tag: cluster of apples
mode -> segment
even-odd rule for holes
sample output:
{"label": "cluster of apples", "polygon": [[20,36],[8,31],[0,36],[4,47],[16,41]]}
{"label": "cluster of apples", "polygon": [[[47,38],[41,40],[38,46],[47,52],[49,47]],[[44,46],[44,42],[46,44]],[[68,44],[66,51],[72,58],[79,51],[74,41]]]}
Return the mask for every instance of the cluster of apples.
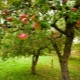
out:
{"label": "cluster of apples", "polygon": [[[6,9],[2,12],[2,16],[4,16],[8,15],[7,19],[5,19],[9,22],[13,22],[11,21],[13,20],[11,16],[9,16],[10,12],[8,9]],[[28,15],[26,14],[20,14],[19,16],[21,20],[21,22],[26,24],[28,20],[27,19]]]}
{"label": "cluster of apples", "polygon": [[[6,9],[2,12],[2,16],[5,16],[11,13],[10,12],[8,9]],[[12,18],[11,17],[7,17],[7,21],[11,22],[12,20]]]}
{"label": "cluster of apples", "polygon": [[[41,29],[41,25],[40,24],[37,20],[38,19],[36,15],[35,14],[30,17],[33,22],[34,22],[32,28],[34,28],[36,30],[40,30]],[[7,22],[12,22],[13,20],[13,18],[9,15],[10,13],[11,12],[7,9],[6,9],[2,12],[2,16],[8,16],[6,19]],[[21,21],[22,24],[27,24],[28,22],[28,14],[25,14],[23,13],[19,15],[19,17]],[[19,35],[18,38],[23,40],[24,39],[28,38],[28,34],[24,33],[23,33]],[[6,30],[6,28],[5,24],[2,24],[2,28],[5,28]]]}
{"label": "cluster of apples", "polygon": [[[21,21],[23,24],[27,24],[28,20],[27,17],[29,16],[26,14],[20,14],[20,16],[19,16],[21,20]],[[18,39],[23,40],[27,39],[28,38],[28,34],[26,33],[20,33],[22,34],[18,35]]]}
{"label": "cluster of apples", "polygon": [[[28,15],[26,14],[20,14],[20,16],[19,16],[21,20],[22,23],[25,24],[29,21],[27,19]],[[7,17],[7,21],[11,22],[12,21],[12,17]]]}
{"label": "cluster of apples", "polygon": [[19,16],[21,20],[21,21],[23,24],[27,24],[28,22],[28,18],[27,20],[28,16],[27,14],[20,14],[20,16]]}
{"label": "cluster of apples", "polygon": [[[41,25],[40,24],[37,20],[37,19],[36,15],[32,15],[31,18],[32,21],[34,21],[33,28],[36,30],[40,30],[41,29]],[[21,34],[17,37],[21,40],[27,39],[28,38],[28,34],[24,33]],[[22,20],[21,19],[22,23],[27,23],[28,20],[27,19],[25,14],[21,14],[20,17]]]}
{"label": "cluster of apples", "polygon": [[[41,26],[39,22],[37,22],[37,18],[36,15],[32,15],[31,18],[32,21],[34,21],[33,28],[36,30],[40,30],[41,28]],[[22,23],[25,23],[23,24],[27,23],[28,19],[27,21],[26,14],[21,14],[20,16]],[[28,34],[24,33],[21,34],[17,37],[21,40],[24,40],[28,38]]]}
{"label": "cluster of apples", "polygon": [[[36,15],[35,14],[30,17],[33,22],[34,20],[33,28],[36,29],[41,29],[40,23],[36,20],[38,19]],[[2,12],[2,16],[8,16],[6,19],[6,21],[11,22],[13,21],[13,18],[9,15],[10,13],[11,12],[7,9],[6,9]],[[28,14],[25,14],[23,13],[19,15],[19,17],[21,21],[22,24],[27,24],[28,22]]]}
{"label": "cluster of apples", "polygon": [[[20,16],[19,16],[21,20],[21,21],[24,25],[25,22],[26,24],[28,20],[27,19],[27,15],[25,14],[20,14]],[[18,37],[20,40],[24,40],[28,38],[28,34],[24,33],[20,33],[22,34],[18,35]],[[10,13],[9,10],[7,10],[7,9],[3,11],[2,16],[4,16]],[[13,18],[12,20],[12,17],[7,17],[7,21],[10,22],[12,22]],[[5,25],[2,25],[3,28],[5,28]]]}

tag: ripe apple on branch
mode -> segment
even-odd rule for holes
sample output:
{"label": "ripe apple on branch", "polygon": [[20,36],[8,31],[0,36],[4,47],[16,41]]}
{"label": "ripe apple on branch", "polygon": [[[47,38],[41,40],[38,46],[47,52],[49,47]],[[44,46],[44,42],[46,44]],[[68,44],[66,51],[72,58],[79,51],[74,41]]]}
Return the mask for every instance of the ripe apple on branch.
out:
{"label": "ripe apple on branch", "polygon": [[28,38],[28,34],[24,33],[21,34],[17,37],[21,40],[24,40]]}

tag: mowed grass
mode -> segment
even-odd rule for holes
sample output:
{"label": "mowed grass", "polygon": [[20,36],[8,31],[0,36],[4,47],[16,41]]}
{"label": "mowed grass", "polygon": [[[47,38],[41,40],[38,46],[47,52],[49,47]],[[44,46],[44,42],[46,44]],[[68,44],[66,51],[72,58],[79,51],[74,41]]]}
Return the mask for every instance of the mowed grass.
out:
{"label": "mowed grass", "polygon": [[[14,58],[9,58],[8,60],[4,61],[0,60],[0,80],[62,80],[61,77],[60,66],[58,60],[59,59],[55,56],[40,56],[39,61],[37,65],[36,70],[37,74],[35,75],[31,75],[31,63],[32,65],[31,61],[31,57],[27,58],[22,57],[20,58],[17,57],[13,59]],[[70,59],[69,62],[69,68],[70,72],[71,80],[80,80],[80,59]],[[53,60],[53,69],[52,66],[52,58]]]}

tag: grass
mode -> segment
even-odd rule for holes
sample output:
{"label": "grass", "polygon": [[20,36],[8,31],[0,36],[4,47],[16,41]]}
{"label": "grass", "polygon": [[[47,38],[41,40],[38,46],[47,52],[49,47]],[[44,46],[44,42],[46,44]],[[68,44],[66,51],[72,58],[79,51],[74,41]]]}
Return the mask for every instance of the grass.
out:
{"label": "grass", "polygon": [[[22,57],[21,58],[15,57],[14,59],[10,58],[8,60],[4,61],[0,60],[0,80],[61,80],[61,75],[60,68],[59,64],[58,59],[56,56],[50,57],[52,56],[40,56],[38,64],[36,68],[37,68],[37,75],[31,75],[31,56],[30,58],[26,58]],[[71,80],[80,80],[80,60],[78,59],[70,59],[69,62],[69,68],[70,72]],[[51,62],[53,58],[53,69],[52,66]]]}

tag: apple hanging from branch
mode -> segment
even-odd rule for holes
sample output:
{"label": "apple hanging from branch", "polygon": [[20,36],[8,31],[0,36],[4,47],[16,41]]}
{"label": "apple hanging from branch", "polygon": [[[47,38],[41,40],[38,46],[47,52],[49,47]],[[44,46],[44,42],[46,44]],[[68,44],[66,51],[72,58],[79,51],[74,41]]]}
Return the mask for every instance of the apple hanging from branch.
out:
{"label": "apple hanging from branch", "polygon": [[34,29],[37,30],[41,30],[42,27],[41,26],[39,22],[35,22],[33,26]]}
{"label": "apple hanging from branch", "polygon": [[3,12],[6,14],[9,14],[10,11],[7,9],[6,8]]}
{"label": "apple hanging from branch", "polygon": [[7,17],[7,21],[11,22],[12,21],[12,17]]}
{"label": "apple hanging from branch", "polygon": [[28,34],[24,33],[21,34],[17,37],[21,40],[24,40],[28,38]]}
{"label": "apple hanging from branch", "polygon": [[26,14],[20,14],[19,18],[20,16],[21,20],[23,18],[27,18],[29,16]]}
{"label": "apple hanging from branch", "polygon": [[28,21],[27,18],[22,18],[21,21],[23,24],[27,24]]}
{"label": "apple hanging from branch", "polygon": [[78,9],[76,8],[71,8],[71,11],[76,11]]}

